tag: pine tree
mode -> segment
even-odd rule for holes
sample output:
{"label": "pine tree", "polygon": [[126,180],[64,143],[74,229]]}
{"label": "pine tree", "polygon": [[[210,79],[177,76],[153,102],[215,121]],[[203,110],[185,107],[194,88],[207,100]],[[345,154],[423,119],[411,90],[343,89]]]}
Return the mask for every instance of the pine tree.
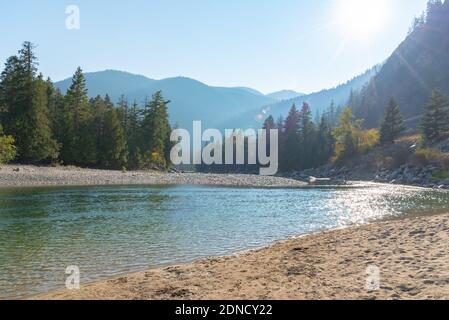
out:
{"label": "pine tree", "polygon": [[269,152],[271,147],[271,137],[270,133],[272,129],[273,130],[277,129],[276,126],[273,116],[270,115],[264,122],[263,127],[262,129],[266,130],[266,151]]}
{"label": "pine tree", "polygon": [[142,125],[142,135],[144,144],[142,148],[146,158],[147,165],[148,167],[152,165],[165,166],[169,163],[169,156],[171,143],[170,138],[171,130],[168,118],[168,114],[167,105],[171,102],[164,99],[160,90],[152,96],[152,100],[146,104]]}
{"label": "pine tree", "polygon": [[350,96],[348,102],[348,107],[352,109],[353,111],[356,105],[356,92],[351,88],[350,92]]}
{"label": "pine tree", "polygon": [[47,87],[41,76],[37,77],[37,69],[38,63],[33,51],[34,45],[29,42],[25,42],[22,48],[19,52],[19,56],[10,57],[1,76],[0,95],[0,104],[3,111],[2,121],[4,121],[7,133],[15,137],[19,157],[19,161],[27,163],[36,163],[55,159],[58,154],[58,146],[52,135],[48,113]]}
{"label": "pine tree", "polygon": [[93,120],[93,128],[95,140],[95,147],[97,151],[97,156],[101,162],[102,158],[103,146],[103,137],[108,133],[105,129],[105,116],[108,110],[108,108],[105,101],[102,97],[98,95],[98,96],[90,100],[90,106],[92,114]]}
{"label": "pine tree", "polygon": [[52,131],[55,139],[58,144],[58,149],[62,151],[62,145],[64,134],[65,127],[64,126],[64,118],[65,112],[64,114],[65,104],[65,98],[59,89],[55,89],[52,87],[48,87],[49,111],[49,117]]}
{"label": "pine tree", "polygon": [[276,121],[275,126],[275,127],[278,131],[278,144],[279,170],[283,171],[285,167],[284,158],[284,146],[285,142],[284,127],[285,121],[283,117],[281,116],[280,115]]}
{"label": "pine tree", "polygon": [[73,77],[71,86],[67,92],[65,106],[65,130],[62,149],[62,157],[65,163],[76,164],[86,166],[96,163],[97,157],[96,150],[92,111],[89,105],[85,80],[82,70],[79,66]]}
{"label": "pine tree", "polygon": [[19,116],[21,110],[19,109],[20,103],[19,97],[17,94],[21,89],[21,82],[22,72],[19,58],[16,55],[8,58],[3,71],[0,76],[0,122],[4,124],[4,129],[7,132],[14,132],[13,120]]}
{"label": "pine tree", "polygon": [[270,115],[265,121],[263,125],[263,129],[268,130],[276,129],[276,125],[273,116]]}
{"label": "pine tree", "polygon": [[141,148],[142,144],[141,117],[141,111],[136,101],[135,100],[133,104],[129,110],[127,120],[127,129],[126,135],[128,151],[128,160],[127,167],[130,169],[139,169],[142,165],[142,153]]}
{"label": "pine tree", "polygon": [[439,22],[441,9],[443,6],[443,2],[440,0],[431,0],[427,2],[426,19],[426,23],[432,26],[434,23],[438,23]]}
{"label": "pine tree", "polygon": [[30,126],[29,134],[33,136],[28,138],[26,147],[22,147],[21,160],[27,162],[40,162],[45,160],[49,160],[53,161],[57,159],[59,155],[59,146],[56,140],[54,139],[49,116],[48,86],[41,76],[32,83],[33,89],[32,109],[29,116]]}
{"label": "pine tree", "polygon": [[101,142],[101,147],[99,155],[101,166],[108,169],[121,169],[126,165],[127,157],[126,137],[118,116],[116,109],[109,107],[104,115],[104,130]]}
{"label": "pine tree", "polygon": [[304,102],[301,110],[299,114],[300,121],[299,130],[299,136],[300,162],[301,166],[300,169],[304,169],[311,168],[315,160],[316,146],[316,131],[315,126],[312,120],[312,116],[310,106]]}
{"label": "pine tree", "polygon": [[129,107],[128,102],[125,96],[123,95],[122,95],[119,100],[118,105],[118,111],[119,119],[123,128],[126,133],[128,133],[128,129],[129,111]]}
{"label": "pine tree", "polygon": [[327,163],[332,156],[334,151],[334,147],[335,141],[332,132],[332,127],[327,117],[323,115],[320,121],[318,131],[318,135],[316,147],[317,147],[317,158],[315,166],[319,166]]}
{"label": "pine tree", "polygon": [[428,143],[437,142],[444,138],[449,131],[449,101],[447,97],[443,95],[440,91],[434,90],[432,93],[430,98],[424,109],[424,113],[421,119],[421,128],[424,139]]}
{"label": "pine tree", "polygon": [[281,170],[285,171],[296,170],[300,168],[299,157],[300,150],[299,147],[299,127],[300,115],[297,109],[295,104],[293,104],[285,121],[283,129],[283,139],[281,147],[280,156],[280,164]]}
{"label": "pine tree", "polygon": [[114,108],[114,102],[113,104],[112,100],[108,94],[106,94],[104,100],[105,103],[108,110],[109,109]]}
{"label": "pine tree", "polygon": [[330,125],[334,125],[336,123],[337,115],[337,111],[336,109],[334,100],[333,99],[329,107],[328,112],[328,117],[327,121],[328,121]]}
{"label": "pine tree", "polygon": [[300,114],[298,110],[297,109],[295,104],[293,104],[286,119],[284,123],[284,128],[283,130],[286,135],[289,135],[296,139],[300,138],[299,137],[299,133],[300,123],[299,125],[300,119]]}
{"label": "pine tree", "polygon": [[284,122],[285,122],[283,117],[281,116],[280,115],[276,122],[276,129],[278,129],[280,135],[282,135],[284,131]]}
{"label": "pine tree", "polygon": [[50,78],[47,78],[46,82],[47,90],[47,97],[48,109],[50,125],[54,137],[57,142],[60,143],[62,135],[62,127],[63,125],[62,120],[64,104],[64,98],[59,89],[55,89],[55,88]]}
{"label": "pine tree", "polygon": [[380,132],[380,142],[382,145],[393,144],[395,140],[406,128],[404,124],[403,118],[401,114],[399,106],[394,98],[392,97],[389,102],[388,106],[387,106],[384,118],[381,123]]}
{"label": "pine tree", "polygon": [[95,146],[97,157],[98,165],[103,168],[108,169],[120,169],[126,166],[128,150],[126,144],[126,136],[119,118],[119,111],[114,106],[109,96],[107,94],[104,99],[100,95],[89,101],[93,119],[93,127]]}

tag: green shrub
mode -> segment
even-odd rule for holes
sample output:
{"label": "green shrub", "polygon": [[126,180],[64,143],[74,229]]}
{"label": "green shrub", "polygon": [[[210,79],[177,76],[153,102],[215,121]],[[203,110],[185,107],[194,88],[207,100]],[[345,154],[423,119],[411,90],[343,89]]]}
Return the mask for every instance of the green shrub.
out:
{"label": "green shrub", "polygon": [[439,171],[437,171],[432,174],[432,178],[435,180],[442,180],[449,179],[449,171],[441,170]]}
{"label": "green shrub", "polygon": [[415,153],[413,159],[414,164],[418,166],[436,165],[445,168],[449,168],[449,154],[443,152],[437,149],[431,148],[419,148]]}
{"label": "green shrub", "polygon": [[2,135],[1,128],[0,126],[0,165],[8,162],[14,159],[17,155],[16,148],[14,144],[14,139],[12,136],[8,136]]}

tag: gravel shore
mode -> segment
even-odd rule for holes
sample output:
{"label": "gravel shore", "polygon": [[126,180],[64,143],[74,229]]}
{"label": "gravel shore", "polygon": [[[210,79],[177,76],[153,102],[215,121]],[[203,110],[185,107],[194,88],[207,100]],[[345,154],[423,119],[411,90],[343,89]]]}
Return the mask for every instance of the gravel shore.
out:
{"label": "gravel shore", "polygon": [[[449,299],[449,214],[436,216],[425,217],[378,223],[346,229],[327,232],[281,242],[267,248],[243,253],[229,257],[211,258],[189,264],[156,269],[138,273],[126,275],[105,281],[82,286],[80,290],[62,290],[39,296],[32,299],[147,299],[151,300],[172,299],[320,299]],[[376,275],[369,272],[377,272],[378,283],[372,276]]]}
{"label": "gravel shore", "polygon": [[223,174],[177,173],[166,173],[154,171],[142,171],[128,172],[88,169],[84,169],[73,167],[42,167],[18,165],[7,165],[0,168],[0,187],[56,186],[111,185],[207,185],[224,186],[247,187],[305,187],[305,183],[293,179],[276,177],[255,175]]}

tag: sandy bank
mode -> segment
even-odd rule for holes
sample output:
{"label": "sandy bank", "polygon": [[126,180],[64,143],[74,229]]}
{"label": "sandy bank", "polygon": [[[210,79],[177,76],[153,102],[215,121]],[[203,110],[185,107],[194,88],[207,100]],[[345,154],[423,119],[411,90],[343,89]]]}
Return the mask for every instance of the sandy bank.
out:
{"label": "sandy bank", "polygon": [[137,184],[160,185],[207,185],[249,187],[300,187],[306,185],[302,182],[287,178],[252,175],[226,174],[175,173],[149,172],[145,171],[127,172],[76,168],[72,167],[46,167],[5,165],[0,170],[0,187],[37,186],[68,186],[91,185],[130,185]]}
{"label": "sandy bank", "polygon": [[[59,291],[37,297],[39,299],[449,299],[449,215],[434,216],[386,222],[323,233],[277,243],[270,247],[229,257],[207,259],[190,264],[150,270],[88,285],[77,291]],[[368,266],[378,266],[380,273],[380,290],[371,291],[366,288]]]}

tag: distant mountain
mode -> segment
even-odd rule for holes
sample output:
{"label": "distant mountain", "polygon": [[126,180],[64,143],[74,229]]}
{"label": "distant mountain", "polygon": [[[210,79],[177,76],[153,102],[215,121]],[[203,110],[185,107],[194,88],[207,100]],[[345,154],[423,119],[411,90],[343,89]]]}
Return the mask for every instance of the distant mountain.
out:
{"label": "distant mountain", "polygon": [[[266,95],[252,88],[242,87],[227,88],[223,87],[212,87],[193,79],[180,77],[156,80],[122,71],[109,70],[85,74],[89,97],[108,94],[113,101],[118,101],[121,95],[125,96],[130,103],[137,101],[140,105],[155,92],[161,90],[167,100],[170,100],[169,111],[171,123],[190,130],[193,121],[202,120],[204,127],[217,128],[259,128],[266,117],[271,114],[276,118],[281,115],[286,116],[291,105],[295,103],[299,106],[304,102],[308,102],[312,108],[313,112],[322,111],[328,108],[333,101],[336,106],[346,104],[352,90],[360,90],[377,72],[377,66],[347,82],[334,88],[306,95],[293,91],[286,90]],[[55,86],[65,93],[71,84],[71,78],[55,83]]]}
{"label": "distant mountain", "polygon": [[297,97],[304,96],[304,94],[303,93],[299,93],[295,91],[291,90],[284,90],[276,92],[272,93],[266,95],[278,101],[289,100]]}
{"label": "distant mountain", "polygon": [[357,116],[365,119],[367,127],[377,127],[383,115],[387,102],[391,97],[395,97],[399,104],[409,126],[416,127],[424,106],[433,89],[439,89],[449,96],[449,0],[443,4],[437,1],[429,4],[428,14],[425,23],[417,21],[415,28],[394,52],[382,67],[379,72],[372,80],[359,94],[355,95],[352,104]]}
{"label": "distant mountain", "polygon": [[271,114],[276,119],[280,116],[286,117],[292,105],[295,104],[300,108],[303,102],[307,102],[311,107],[312,111],[314,114],[323,112],[328,109],[332,102],[334,102],[335,106],[341,106],[348,103],[351,92],[359,90],[370,81],[371,78],[378,72],[379,66],[376,66],[362,74],[345,83],[334,88],[320,91],[312,94],[304,95],[291,99],[280,101],[263,106],[249,111],[244,114],[225,122],[224,126],[228,127],[232,125],[243,128],[259,128],[265,119]]}
{"label": "distant mountain", "polygon": [[[107,94],[115,101],[118,101],[120,95],[139,90],[144,90],[154,85],[158,81],[140,75],[136,75],[126,72],[111,70],[107,70],[102,72],[88,73],[85,74],[89,97],[94,97],[98,95],[103,96]],[[71,78],[55,83],[55,86],[65,93],[71,84]],[[141,98],[137,100],[140,102]]]}
{"label": "distant mountain", "polygon": [[236,87],[233,89],[239,89],[247,91],[250,93],[257,95],[265,96],[264,95],[264,94],[259,91],[252,88],[244,87]]}
{"label": "distant mountain", "polygon": [[[251,110],[276,101],[251,88],[235,88],[213,87],[192,79],[181,77],[155,80],[142,76],[119,71],[108,70],[101,72],[89,73],[85,74],[89,97],[108,94],[114,102],[123,94],[131,103],[135,100],[142,105],[145,99],[157,91],[162,90],[165,98],[171,101],[169,108],[170,119],[172,123],[188,129],[192,127],[192,120],[202,120],[204,126],[221,128],[220,123]],[[70,78],[55,84],[64,94],[72,82]]]}

